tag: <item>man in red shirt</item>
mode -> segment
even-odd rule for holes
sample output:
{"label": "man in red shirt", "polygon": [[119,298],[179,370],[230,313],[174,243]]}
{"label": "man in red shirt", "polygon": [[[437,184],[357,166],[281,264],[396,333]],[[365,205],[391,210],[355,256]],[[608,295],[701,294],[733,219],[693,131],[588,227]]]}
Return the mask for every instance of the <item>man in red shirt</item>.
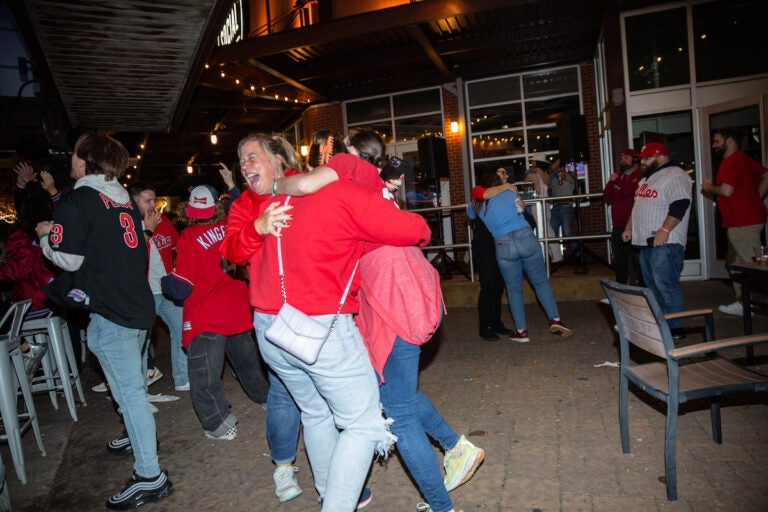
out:
{"label": "man in red shirt", "polygon": [[[639,261],[637,251],[632,249],[630,242],[624,242],[621,237],[631,213],[634,203],[634,195],[641,177],[640,168],[639,153],[633,149],[629,148],[622,151],[618,172],[614,172],[610,177],[603,191],[603,196],[607,204],[611,206],[612,229],[611,236],[611,247],[616,277],[616,281],[622,284],[643,284],[639,269]],[[632,282],[630,282],[630,270],[633,274]],[[606,304],[607,299],[603,299]]]}
{"label": "man in red shirt", "polygon": [[[751,261],[753,247],[761,246],[761,233],[766,220],[767,211],[763,199],[768,187],[768,169],[755,161],[739,149],[737,132],[726,129],[715,131],[713,138],[713,150],[724,157],[717,172],[715,185],[708,179],[703,179],[701,190],[702,194],[716,201],[722,218],[722,226],[727,229],[728,251],[726,258],[729,263]],[[732,279],[737,301],[731,304],[718,306],[720,311],[727,314],[742,316],[741,288],[739,279]]]}

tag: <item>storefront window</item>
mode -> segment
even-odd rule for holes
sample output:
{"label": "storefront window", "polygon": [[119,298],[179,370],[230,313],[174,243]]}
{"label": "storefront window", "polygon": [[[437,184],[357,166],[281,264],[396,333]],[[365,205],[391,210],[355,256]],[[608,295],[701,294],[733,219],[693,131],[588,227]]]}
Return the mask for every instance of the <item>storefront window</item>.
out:
{"label": "storefront window", "polygon": [[577,70],[576,68],[567,68],[537,73],[524,75],[523,80],[524,95],[526,99],[538,98],[548,96],[553,96],[579,92]]}
{"label": "storefront window", "polygon": [[519,76],[512,76],[474,82],[469,83],[467,86],[470,106],[481,105],[488,105],[498,103],[504,103],[521,100]]}
{"label": "storefront window", "polygon": [[356,124],[375,120],[391,118],[390,97],[382,97],[350,102],[346,103],[346,116],[348,124]]}
{"label": "storefront window", "polygon": [[581,113],[579,68],[574,66],[514,75],[467,83],[467,102],[470,106],[469,132],[472,150],[473,184],[486,171],[504,167],[513,181],[523,180],[531,157],[537,153],[543,153],[556,158],[559,148],[557,121],[562,116]]}
{"label": "storefront window", "polygon": [[521,128],[523,125],[522,103],[518,102],[505,105],[477,107],[470,110],[470,125],[473,131],[486,131],[515,128]]}
{"label": "storefront window", "polygon": [[688,44],[685,7],[652,13],[626,17],[626,40],[630,90],[636,91],[690,83]]}
{"label": "storefront window", "polygon": [[768,19],[768,2],[744,2],[740,5],[732,0],[721,0],[692,6],[696,73],[697,81],[709,81],[764,73],[768,72],[768,39],[765,34],[765,24]]}

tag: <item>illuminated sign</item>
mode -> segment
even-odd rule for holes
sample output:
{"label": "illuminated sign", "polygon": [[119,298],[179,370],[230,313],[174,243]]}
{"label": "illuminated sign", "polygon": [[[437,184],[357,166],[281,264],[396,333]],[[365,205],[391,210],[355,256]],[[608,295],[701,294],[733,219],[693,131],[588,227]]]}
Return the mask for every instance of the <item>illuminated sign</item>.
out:
{"label": "illuminated sign", "polygon": [[243,0],[236,0],[233,4],[226,20],[217,38],[217,46],[223,46],[235,43],[243,40],[246,32],[246,22],[245,11],[243,5]]}

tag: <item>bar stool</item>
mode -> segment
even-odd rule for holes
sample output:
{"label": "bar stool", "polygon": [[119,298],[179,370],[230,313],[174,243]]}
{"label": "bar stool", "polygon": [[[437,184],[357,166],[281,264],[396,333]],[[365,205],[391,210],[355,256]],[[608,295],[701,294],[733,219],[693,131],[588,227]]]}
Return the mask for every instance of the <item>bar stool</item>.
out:
{"label": "bar stool", "polygon": [[44,376],[34,377],[34,370],[28,375],[31,386],[33,392],[47,391],[54,407],[58,409],[57,391],[61,390],[64,395],[70,415],[74,421],[78,421],[73,390],[73,385],[83,406],[87,405],[84,394],[66,322],[63,318],[56,316],[50,316],[43,318],[24,321],[20,336],[33,339],[36,344],[40,346],[44,345],[41,362]]}
{"label": "bar stool", "polygon": [[[0,326],[5,324],[8,318],[12,316],[11,328],[8,333],[0,336],[0,413],[2,417],[5,433],[1,438],[7,439],[17,476],[22,484],[26,484],[27,480],[21,441],[21,434],[32,426],[38,446],[43,455],[45,454],[37,416],[33,401],[32,394],[19,345],[19,333],[23,318],[31,305],[31,301],[23,301],[15,304],[11,307],[0,322]],[[19,385],[27,412],[19,413],[17,389]],[[13,369],[10,367],[13,360]]]}

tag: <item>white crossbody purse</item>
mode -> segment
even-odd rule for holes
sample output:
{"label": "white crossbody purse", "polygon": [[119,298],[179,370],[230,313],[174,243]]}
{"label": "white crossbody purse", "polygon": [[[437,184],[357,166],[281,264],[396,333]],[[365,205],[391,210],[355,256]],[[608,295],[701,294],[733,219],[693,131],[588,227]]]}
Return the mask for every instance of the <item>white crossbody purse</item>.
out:
{"label": "white crossbody purse", "polygon": [[[265,332],[267,340],[308,365],[312,365],[316,362],[322,347],[334,328],[347,296],[359,263],[356,263],[342,296],[337,311],[328,327],[288,303],[287,299],[280,236],[277,240],[278,260],[282,300],[283,304],[275,319]],[[289,196],[284,203],[288,204]]]}

